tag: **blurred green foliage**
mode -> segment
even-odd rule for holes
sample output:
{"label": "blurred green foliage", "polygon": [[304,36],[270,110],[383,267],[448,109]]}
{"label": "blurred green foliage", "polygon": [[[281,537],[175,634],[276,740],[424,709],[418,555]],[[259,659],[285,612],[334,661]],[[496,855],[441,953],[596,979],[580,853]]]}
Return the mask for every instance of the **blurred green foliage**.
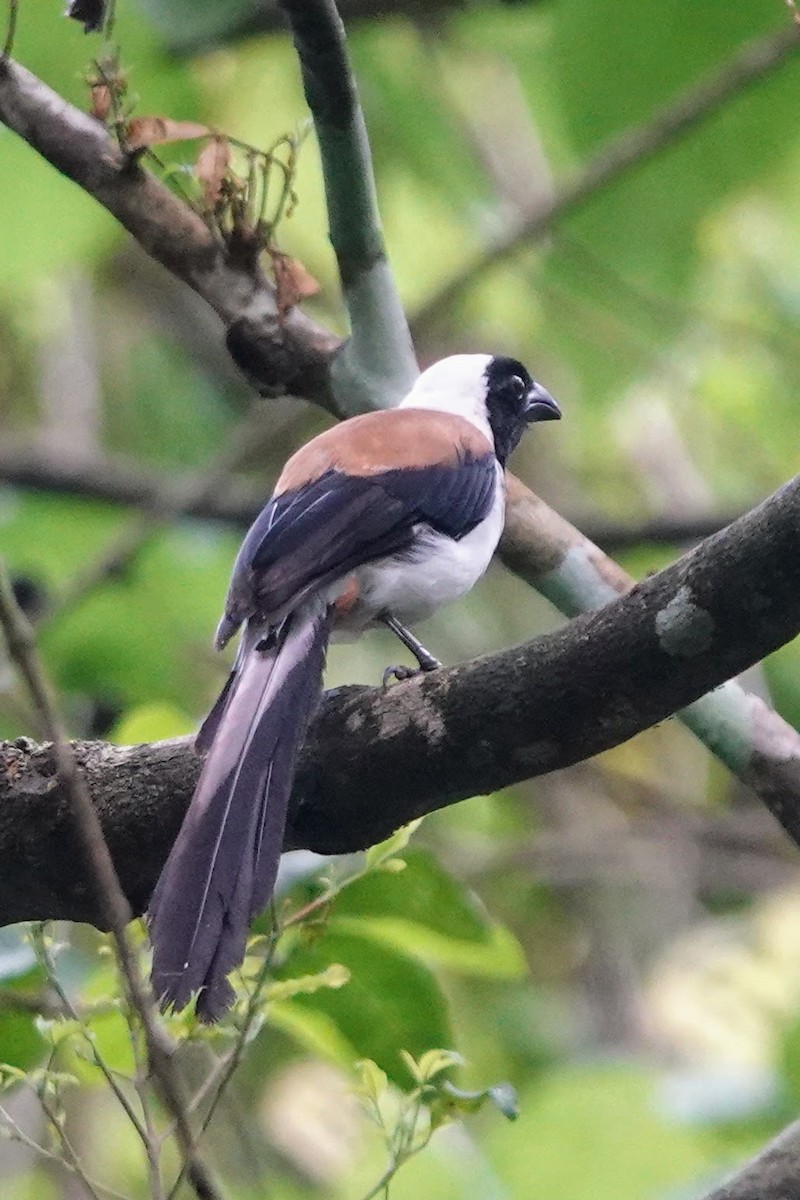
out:
{"label": "blurred green foliage", "polygon": [[[392,1180],[392,1197],[600,1200],[696,1197],[790,1117],[798,1096],[800,898],[790,886],[797,870],[776,829],[683,732],[668,725],[574,772],[435,815],[413,837],[347,876],[347,885],[281,942],[273,975],[286,988],[270,1001],[232,1089],[206,1136],[232,1198],[364,1197],[385,1169],[386,1144],[358,1110],[356,1059],[368,1059],[408,1096],[414,1086],[400,1053],[458,1048],[467,1062],[453,1077],[466,1090],[510,1080],[519,1094],[520,1120],[509,1125],[487,1108],[444,1130]],[[797,188],[800,140],[792,118],[800,64],[793,61],[608,187],[501,268],[488,263],[476,286],[417,330],[422,361],[462,348],[509,351],[531,363],[561,400],[567,419],[522,447],[514,467],[558,508],[589,528],[598,515],[627,524],[658,516],[692,519],[749,506],[796,470],[796,395],[800,373]],[[551,0],[543,5],[492,4],[352,23],[350,41],[373,146],[388,247],[411,316],[557,180],[577,171],[622,130],[647,120],[751,38],[788,19],[781,4]],[[184,296],[142,266],[109,216],[8,133],[0,137],[0,449],[36,447],[158,471],[171,480],[206,468],[232,437],[248,397],[226,363],[221,331],[209,332]],[[209,645],[240,531],[186,518],[153,535],[129,566],[42,624],[41,644],[76,735],[103,734],[123,742],[171,737],[194,728],[225,674]],[[251,1],[118,0],[118,38],[135,112],[203,122],[262,147],[306,119],[294,50],[284,33],[228,37],[252,18]],[[76,1026],[38,1017],[13,999],[47,990],[48,978],[14,930],[0,937],[0,1060],[40,1082],[55,1040],[62,1072],[80,1083],[55,1085],[67,1127],[94,1174],[133,1198],[148,1195],[139,1146]],[[16,577],[37,584],[54,605],[127,526],[129,515],[112,503],[7,487],[0,489],[0,551]],[[551,629],[557,616],[519,582],[494,569],[473,595],[431,623],[427,640],[451,661]],[[15,56],[65,98],[87,107],[85,73],[100,43],[60,16],[61,0],[21,0]],[[130,1074],[131,1040],[110,962],[92,932],[78,929],[56,961],[68,995],[91,1009],[87,1025],[106,1063]],[[281,231],[282,242],[323,284],[308,310],[335,329],[344,327],[313,138],[299,156],[299,209]],[[323,422],[321,415],[277,404],[265,407],[265,435],[235,480],[267,493],[286,453]],[[4,1200],[67,1196],[67,1174],[13,1140],[0,1144]],[[329,682],[377,681],[395,647],[380,634],[330,653]],[[800,661],[788,646],[754,680],[793,723],[800,722]],[[24,696],[0,660],[0,736],[33,732]],[[645,543],[625,556],[637,576],[658,568],[682,547]],[[315,875],[294,882],[280,902],[290,912],[328,895]],[[189,1023],[185,1068],[190,1081],[204,1052],[228,1046],[224,1030],[203,1041]],[[16,1120],[32,1120],[27,1089],[10,1076],[0,1100]],[[172,166],[191,165],[198,148],[189,142],[164,154]],[[185,57],[167,48],[207,39],[208,52]]]}

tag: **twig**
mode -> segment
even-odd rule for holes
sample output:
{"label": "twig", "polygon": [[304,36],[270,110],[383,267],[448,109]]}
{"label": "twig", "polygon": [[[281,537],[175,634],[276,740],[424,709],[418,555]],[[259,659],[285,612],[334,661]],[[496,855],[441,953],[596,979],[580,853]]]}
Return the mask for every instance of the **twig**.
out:
{"label": "twig", "polygon": [[279,320],[274,288],[265,277],[256,256],[235,255],[215,237],[201,216],[139,165],[127,162],[117,143],[97,121],[66,102],[31,73],[13,61],[0,59],[0,121],[28,142],[58,170],[79,185],[109,211],[134,236],[147,253],[204,299],[225,322],[229,350],[237,363],[261,390],[274,394],[282,391],[308,397],[332,412],[336,408],[328,384],[328,361],[341,339],[311,322],[297,307]]}
{"label": "twig", "polygon": [[[134,1012],[126,1006],[125,1013],[134,1060],[134,1084],[141,1106],[146,1137],[145,1146],[148,1168],[148,1178],[152,1200],[165,1200],[161,1169],[161,1150],[164,1139],[156,1128],[151,1110],[152,1092],[148,1085],[148,1062],[146,1046],[144,1052],[140,1043],[141,1035],[141,1026],[136,1022]],[[187,1103],[186,1110],[187,1121],[191,1114],[190,1107]]]}
{"label": "twig", "polygon": [[[209,1078],[191,1102],[192,1109],[202,1102],[209,1088],[217,1088],[196,1136],[197,1145],[206,1132],[234,1074],[240,1063],[257,1015],[263,991],[271,970],[278,937],[274,926],[262,965],[255,980],[235,1042],[231,1050],[210,1074]],[[175,1200],[184,1176],[186,1168],[182,1168],[167,1196],[167,1200]]]}
{"label": "twig", "polygon": [[102,33],[104,50],[109,50],[114,30],[116,14],[116,5],[115,0],[104,0],[104,9],[102,25]]}
{"label": "twig", "polygon": [[15,38],[18,16],[18,0],[9,0],[9,12],[5,42],[0,60],[7,60],[11,55]]}
{"label": "twig", "polygon": [[425,302],[412,319],[412,334],[421,336],[460,300],[473,284],[491,269],[513,259],[522,247],[540,238],[559,220],[580,208],[597,193],[628,172],[638,167],[720,110],[727,102],[770,74],[787,61],[800,47],[800,30],[793,25],[745,44],[709,77],[684,91],[676,100],[664,107],[651,119],[626,131],[605,147],[550,199],[518,221],[510,223],[508,228]]}
{"label": "twig", "polygon": [[[112,1200],[127,1200],[127,1198],[88,1176],[79,1162],[74,1162],[42,1145],[27,1134],[4,1107],[0,1104],[0,1120],[9,1132],[9,1136],[48,1162],[65,1168],[81,1180],[93,1196],[102,1191]],[[52,1123],[52,1117],[47,1117]]]}
{"label": "twig", "polygon": [[[79,1157],[66,1133],[62,1122],[45,1097],[43,1089],[39,1089],[37,1094],[40,1106],[44,1114],[56,1135],[62,1150],[63,1161],[70,1170],[76,1174],[93,1200],[101,1200],[100,1193],[88,1176],[83,1167]],[[117,1193],[103,1187],[103,1190],[118,1200],[126,1200]]]}
{"label": "twig", "polygon": [[131,1027],[131,1037],[137,1062],[136,1071],[135,1086],[140,1099],[147,1136],[146,1147],[148,1166],[148,1177],[151,1195],[151,1200],[164,1200],[164,1190],[161,1176],[160,1161],[160,1141],[153,1120],[150,1106],[151,1100],[144,1067],[139,1061],[140,1057],[137,1046],[137,1031]]}
{"label": "twig", "polygon": [[67,1165],[69,1169],[74,1170],[70,1164],[65,1164],[63,1159],[28,1135],[14,1119],[5,1107],[0,1104],[0,1119],[10,1132],[12,1137],[28,1148],[44,1158],[62,1166]]}
{"label": "twig", "polygon": [[81,1030],[95,1064],[101,1072],[109,1087],[143,1143],[146,1152],[149,1152],[147,1132],[131,1104],[99,1050],[97,1044],[83,1025],[81,1016],[60,982],[54,962],[46,943],[44,931],[41,925],[33,930],[33,940],[37,955],[50,984],[56,992],[61,1004],[63,1013],[81,1025]]}
{"label": "twig", "polygon": [[15,602],[3,567],[0,561],[0,621],[10,654],[27,686],[49,736],[58,775],[69,798],[72,814],[89,871],[97,912],[111,932],[117,948],[118,959],[130,1003],[140,1016],[146,1041],[151,1072],[165,1105],[175,1122],[177,1139],[188,1166],[189,1177],[199,1200],[221,1200],[221,1196],[205,1165],[194,1150],[193,1139],[172,1058],[173,1047],[157,1017],[153,999],[140,973],[135,953],[129,940],[126,927],[132,916],[128,902],[122,890],[84,777],[79,771],[73,751],[67,742],[54,697],[41,667],[31,629]]}

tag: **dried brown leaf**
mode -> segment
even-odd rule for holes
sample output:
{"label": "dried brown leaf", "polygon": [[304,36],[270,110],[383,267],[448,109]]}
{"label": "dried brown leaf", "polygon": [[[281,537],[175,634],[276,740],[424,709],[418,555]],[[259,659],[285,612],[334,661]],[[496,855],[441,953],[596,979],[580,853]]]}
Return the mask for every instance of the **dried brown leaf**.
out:
{"label": "dried brown leaf", "polygon": [[126,142],[128,149],[133,150],[146,148],[154,145],[186,140],[207,136],[211,133],[207,126],[192,121],[180,121],[158,116],[142,116],[130,120],[127,127]]}
{"label": "dried brown leaf", "polygon": [[195,164],[195,174],[203,189],[203,195],[209,205],[214,206],[219,202],[222,192],[222,185],[229,167],[230,159],[230,146],[226,139],[219,137],[215,137],[201,148]]}
{"label": "dried brown leaf", "polygon": [[91,94],[91,115],[101,122],[105,122],[112,108],[112,98],[111,91],[108,85],[104,83],[93,83],[90,88]]}
{"label": "dried brown leaf", "polygon": [[300,261],[272,248],[268,249],[271,259],[277,294],[277,303],[279,314],[282,318],[302,300],[319,292],[320,284]]}

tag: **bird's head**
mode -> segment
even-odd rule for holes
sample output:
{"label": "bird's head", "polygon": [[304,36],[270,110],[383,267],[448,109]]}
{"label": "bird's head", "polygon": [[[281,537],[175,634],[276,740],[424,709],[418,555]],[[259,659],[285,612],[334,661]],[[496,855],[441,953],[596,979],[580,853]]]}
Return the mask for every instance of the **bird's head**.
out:
{"label": "bird's head", "polygon": [[492,438],[497,457],[503,465],[518,443],[526,427],[533,422],[560,419],[561,412],[557,402],[543,386],[533,380],[529,372],[519,361],[506,356],[472,355],[447,356],[421,373],[404,405],[434,408],[455,413],[468,418]]}
{"label": "bird's head", "polygon": [[494,437],[496,455],[503,465],[517,445],[527,425],[540,421],[561,419],[561,411],[553,396],[540,384],[533,380],[526,368],[517,360],[503,356],[493,356],[484,370],[486,397],[485,401],[488,420]]}

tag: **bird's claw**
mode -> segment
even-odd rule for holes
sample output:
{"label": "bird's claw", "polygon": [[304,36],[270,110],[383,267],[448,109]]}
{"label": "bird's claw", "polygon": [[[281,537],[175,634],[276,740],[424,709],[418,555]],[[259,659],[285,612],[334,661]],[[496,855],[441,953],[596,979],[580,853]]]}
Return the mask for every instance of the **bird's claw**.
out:
{"label": "bird's claw", "polygon": [[382,687],[387,689],[392,681],[399,682],[442,668],[442,663],[431,655],[420,661],[419,666],[413,667],[402,664],[390,666],[385,669],[382,676]]}
{"label": "bird's claw", "polygon": [[384,671],[382,677],[382,686],[384,690],[388,689],[392,682],[402,682],[420,674],[422,669],[418,667],[411,667],[402,664],[398,664],[387,667]]}

